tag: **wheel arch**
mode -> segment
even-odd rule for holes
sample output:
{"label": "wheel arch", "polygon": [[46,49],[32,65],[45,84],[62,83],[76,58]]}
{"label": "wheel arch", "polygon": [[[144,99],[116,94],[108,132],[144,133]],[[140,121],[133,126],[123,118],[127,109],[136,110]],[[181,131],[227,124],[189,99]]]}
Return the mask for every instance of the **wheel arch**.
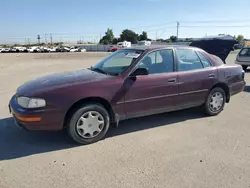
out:
{"label": "wheel arch", "polygon": [[218,83],[216,84],[212,87],[210,91],[215,88],[218,87],[222,88],[225,92],[226,96],[226,103],[229,103],[230,99],[230,91],[228,85],[224,83]]}
{"label": "wheel arch", "polygon": [[64,127],[66,127],[67,123],[74,112],[83,105],[86,104],[99,104],[103,106],[108,112],[110,117],[111,122],[113,122],[115,121],[115,117],[113,109],[111,105],[106,99],[99,97],[88,97],[79,100],[72,105],[71,106],[67,111],[64,117],[63,126]]}

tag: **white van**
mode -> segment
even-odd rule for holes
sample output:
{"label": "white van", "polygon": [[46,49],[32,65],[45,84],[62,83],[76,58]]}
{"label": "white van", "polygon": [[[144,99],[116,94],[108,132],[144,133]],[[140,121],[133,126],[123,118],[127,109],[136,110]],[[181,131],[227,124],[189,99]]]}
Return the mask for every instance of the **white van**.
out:
{"label": "white van", "polygon": [[131,47],[131,42],[127,41],[122,41],[124,42],[118,42],[117,45],[119,48],[124,48]]}

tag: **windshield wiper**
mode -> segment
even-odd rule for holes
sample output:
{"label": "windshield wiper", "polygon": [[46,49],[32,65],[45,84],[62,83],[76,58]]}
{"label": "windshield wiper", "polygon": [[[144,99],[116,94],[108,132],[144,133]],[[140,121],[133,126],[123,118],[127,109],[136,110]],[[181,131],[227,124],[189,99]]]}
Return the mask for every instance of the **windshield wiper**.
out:
{"label": "windshield wiper", "polygon": [[104,74],[109,74],[103,70],[99,68],[93,68],[92,65],[89,69],[93,71],[94,71]]}

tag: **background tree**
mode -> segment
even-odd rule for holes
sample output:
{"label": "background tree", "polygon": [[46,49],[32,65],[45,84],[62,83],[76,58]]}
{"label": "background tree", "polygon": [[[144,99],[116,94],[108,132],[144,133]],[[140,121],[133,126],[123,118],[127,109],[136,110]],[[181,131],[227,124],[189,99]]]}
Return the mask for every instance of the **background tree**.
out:
{"label": "background tree", "polygon": [[239,43],[242,42],[243,42],[244,38],[244,36],[242,35],[238,35],[236,38],[236,39]]}
{"label": "background tree", "polygon": [[105,34],[102,38],[99,43],[104,44],[112,44],[114,39],[114,37],[113,30],[109,28],[108,28],[106,32],[105,33]]}
{"label": "background tree", "polygon": [[143,41],[144,40],[148,40],[148,37],[147,32],[143,31],[141,35],[139,35],[138,40]]}
{"label": "background tree", "polygon": [[175,36],[170,36],[170,38],[169,38],[171,42],[176,42],[177,41],[177,37]]}
{"label": "background tree", "polygon": [[125,29],[125,31],[124,29],[120,35],[120,40],[123,41],[129,41],[134,44],[137,43],[138,37],[138,33],[137,35],[134,31],[127,29]]}
{"label": "background tree", "polygon": [[121,41],[120,40],[119,38],[114,38],[112,42],[112,44],[116,44]]}

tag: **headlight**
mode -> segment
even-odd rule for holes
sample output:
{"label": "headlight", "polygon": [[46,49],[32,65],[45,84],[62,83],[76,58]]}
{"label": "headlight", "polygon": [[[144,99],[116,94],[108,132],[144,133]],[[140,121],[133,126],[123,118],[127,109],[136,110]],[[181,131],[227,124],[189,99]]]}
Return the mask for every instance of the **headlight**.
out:
{"label": "headlight", "polygon": [[22,97],[18,97],[17,99],[17,103],[21,106],[25,108],[37,108],[46,106],[46,101],[43,99],[34,98]]}

